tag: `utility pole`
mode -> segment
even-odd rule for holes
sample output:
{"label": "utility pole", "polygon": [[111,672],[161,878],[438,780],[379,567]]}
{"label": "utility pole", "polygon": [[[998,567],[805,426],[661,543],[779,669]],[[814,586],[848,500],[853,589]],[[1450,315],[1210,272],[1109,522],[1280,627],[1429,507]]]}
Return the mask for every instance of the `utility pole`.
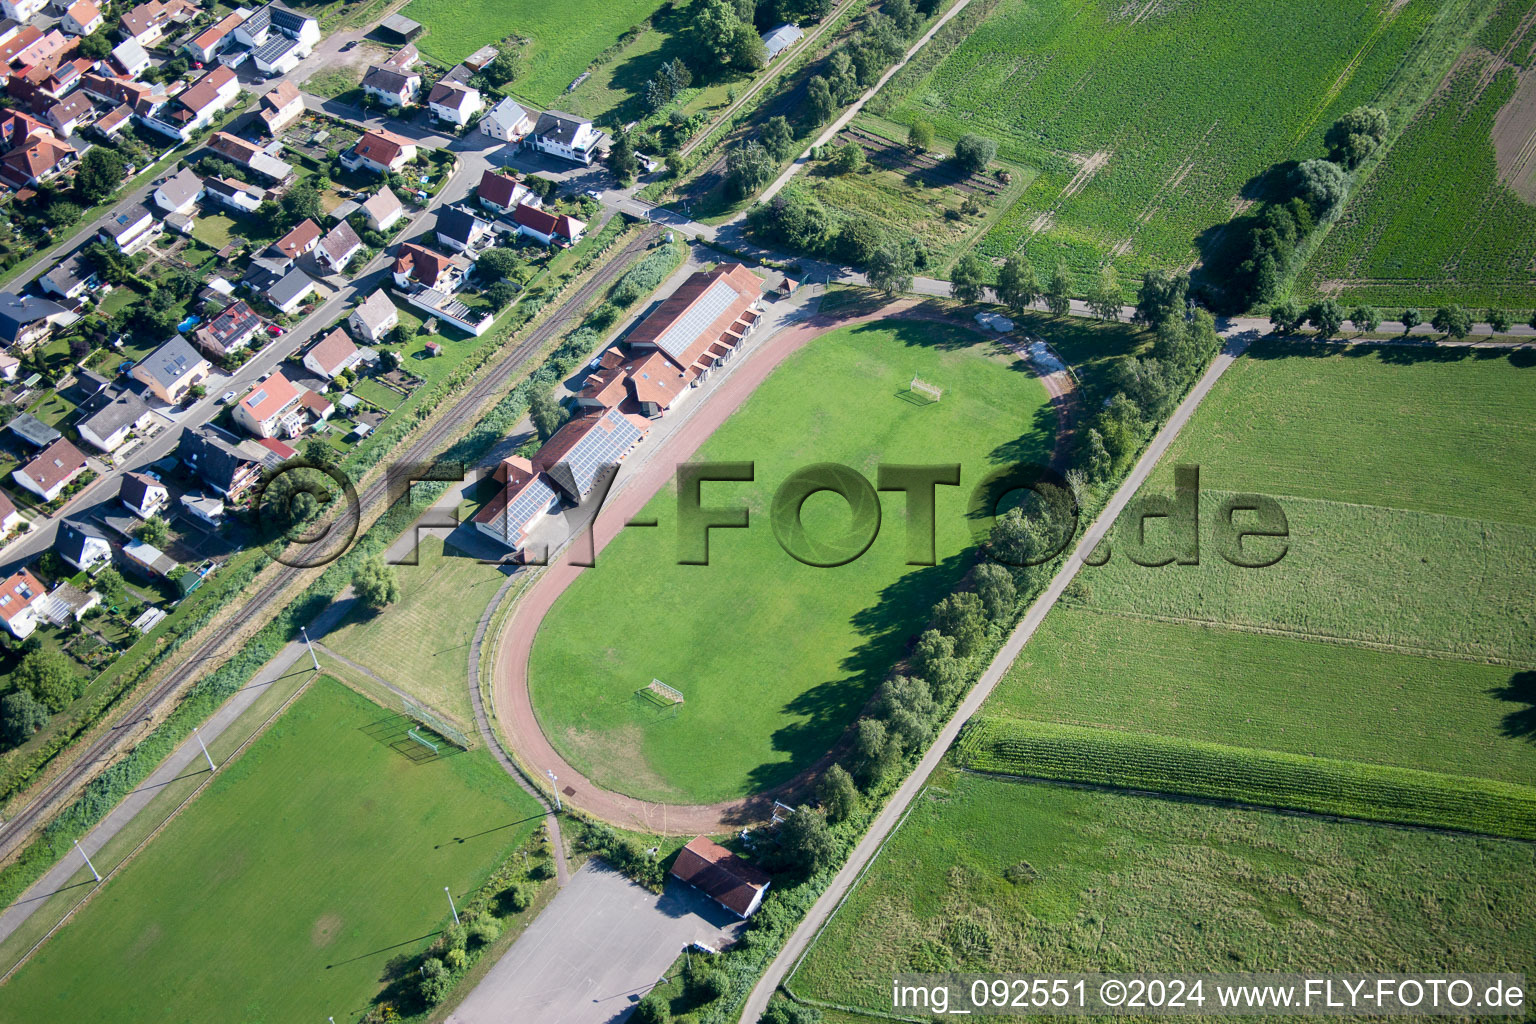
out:
{"label": "utility pole", "polygon": [[552,783],[552,789],[556,803],[556,809],[558,813],[562,808],[557,783],[557,777],[552,769],[545,769],[547,774]]}
{"label": "utility pole", "polygon": [[314,669],[318,674],[321,670],[311,642],[307,635],[307,629],[301,625],[301,635],[311,656]]}
{"label": "utility pole", "polygon": [[194,726],[194,734],[198,741],[209,767],[210,773],[216,772],[216,768],[203,741],[202,741],[198,727]]}
{"label": "utility pole", "polygon": [[444,890],[447,895],[453,917],[456,925],[459,924],[459,918],[457,914],[455,905],[449,887],[445,885]]}
{"label": "utility pole", "polygon": [[98,884],[102,881],[101,877],[95,868],[90,859],[81,846],[78,840],[74,840],[74,844],[76,848],[80,853],[90,871]]}

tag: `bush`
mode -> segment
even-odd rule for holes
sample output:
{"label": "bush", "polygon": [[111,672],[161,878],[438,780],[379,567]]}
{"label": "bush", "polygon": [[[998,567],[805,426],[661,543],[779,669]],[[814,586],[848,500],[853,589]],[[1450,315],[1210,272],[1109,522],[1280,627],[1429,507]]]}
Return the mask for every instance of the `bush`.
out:
{"label": "bush", "polygon": [[487,946],[494,942],[502,934],[502,926],[494,917],[487,915],[479,917],[471,923],[468,930],[470,939],[478,946]]}

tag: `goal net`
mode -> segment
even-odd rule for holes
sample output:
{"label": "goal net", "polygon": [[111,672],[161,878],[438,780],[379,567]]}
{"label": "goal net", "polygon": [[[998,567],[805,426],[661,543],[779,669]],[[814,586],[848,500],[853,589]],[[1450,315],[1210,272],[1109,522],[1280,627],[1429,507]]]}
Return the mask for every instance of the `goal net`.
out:
{"label": "goal net", "polygon": [[472,745],[467,735],[448,720],[421,703],[407,696],[401,695],[401,704],[404,714],[440,737],[465,750],[471,749]]}
{"label": "goal net", "polygon": [[941,400],[943,392],[941,387],[914,376],[908,388],[913,394],[921,396],[931,402],[937,402]]}
{"label": "goal net", "polygon": [[681,691],[653,678],[644,691],[647,697],[657,703],[666,706],[684,704],[684,696]]}

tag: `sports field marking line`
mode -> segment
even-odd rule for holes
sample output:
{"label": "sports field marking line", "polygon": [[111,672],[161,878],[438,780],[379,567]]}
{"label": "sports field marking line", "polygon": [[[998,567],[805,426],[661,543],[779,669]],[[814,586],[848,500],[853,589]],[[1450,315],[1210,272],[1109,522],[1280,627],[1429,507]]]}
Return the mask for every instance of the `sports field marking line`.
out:
{"label": "sports field marking line", "polygon": [[[169,813],[163,820],[111,869],[72,907],[11,967],[0,975],[0,986],[6,982],[59,930],[74,917],[83,906],[126,866],[219,776],[216,771],[211,773]],[[312,672],[309,678],[291,695],[227,757],[218,763],[221,768],[233,763],[282,714],[306,691],[319,674]]]}

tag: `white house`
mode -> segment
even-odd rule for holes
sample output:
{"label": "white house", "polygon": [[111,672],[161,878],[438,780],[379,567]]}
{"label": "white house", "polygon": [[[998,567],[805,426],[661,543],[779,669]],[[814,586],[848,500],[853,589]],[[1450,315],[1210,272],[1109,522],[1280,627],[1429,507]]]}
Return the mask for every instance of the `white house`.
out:
{"label": "white house", "polygon": [[515,143],[519,142],[535,127],[535,121],[530,113],[513,99],[506,97],[501,100],[482,117],[479,128],[483,134],[506,142]]}
{"label": "white house", "polygon": [[417,146],[411,140],[382,129],[372,129],[363,134],[355,145],[341,155],[342,164],[350,170],[365,168],[379,174],[386,174],[397,171],[418,156]]}
{"label": "white house", "polygon": [[292,268],[265,291],[266,299],[285,314],[292,313],[302,305],[308,298],[317,293],[317,287],[313,279],[297,268]]}
{"label": "white house", "polygon": [[80,437],[104,452],[113,453],[124,444],[133,433],[146,429],[157,417],[144,400],[126,388],[108,390],[90,399],[82,408],[83,414],[76,424]]}
{"label": "white house", "polygon": [[533,130],[524,140],[525,144],[544,153],[589,166],[596,156],[603,134],[594,128],[591,121],[558,111],[548,111],[540,115]]}
{"label": "white house", "polygon": [[422,82],[421,76],[413,71],[377,66],[371,66],[361,82],[365,94],[390,107],[400,107],[414,102],[420,91]]}
{"label": "white house", "polygon": [[97,565],[111,562],[111,545],[106,535],[92,523],[66,519],[60,525],[54,547],[57,553],[69,564],[80,570],[89,571]]}
{"label": "white house", "polygon": [[17,484],[38,495],[46,502],[52,501],[87,468],[86,457],[66,439],[61,438],[50,445],[29,462],[13,471],[13,477]]}
{"label": "white house", "polygon": [[521,181],[514,174],[487,167],[476,189],[477,198],[481,206],[494,213],[505,214],[512,212],[520,203],[535,207],[541,206],[541,200]]}
{"label": "white house", "polygon": [[264,191],[234,179],[218,178],[210,178],[205,181],[205,199],[239,213],[254,213],[264,200]]}
{"label": "white house", "polygon": [[136,40],[129,38],[120,43],[112,50],[111,61],[115,68],[130,79],[137,79],[140,74],[150,66],[151,59],[147,51]]}
{"label": "white house", "polygon": [[315,251],[317,261],[335,273],[342,273],[353,258],[364,250],[364,245],[357,233],[347,222],[343,221],[334,226],[320,241]]}
{"label": "white house", "polygon": [[233,406],[232,415],[235,422],[257,437],[266,438],[285,436],[294,437],[301,433],[305,424],[302,396],[305,390],[293,384],[280,372],[275,372]]}
{"label": "white house", "polygon": [[114,212],[97,232],[101,241],[115,246],[126,255],[137,252],[162,232],[162,225],[153,216],[149,208],[141,203],[132,203]]}
{"label": "white house", "polygon": [[355,335],[369,342],[378,343],[400,323],[398,311],[382,288],[374,292],[355,308],[349,317],[348,323]]}
{"label": "white house", "polygon": [[465,126],[473,116],[484,109],[483,101],[478,90],[461,83],[444,80],[434,85],[428,96],[428,105],[432,114],[439,119],[459,127]]}
{"label": "white house", "polygon": [[48,0],[0,0],[0,12],[4,13],[5,17],[24,25],[48,6]]}
{"label": "white house", "polygon": [[303,366],[325,379],[330,380],[354,366],[363,359],[362,353],[345,332],[338,328],[310,348],[303,358]]}
{"label": "white house", "polygon": [[385,232],[405,215],[405,209],[400,200],[388,186],[382,186],[377,193],[371,196],[361,204],[360,209],[370,226],[376,231]]}
{"label": "white house", "polygon": [[471,253],[491,235],[491,225],[467,210],[455,207],[447,207],[439,212],[435,228],[436,237],[443,246],[452,250]]}
{"label": "white house", "polygon": [[572,244],[580,240],[586,229],[584,222],[563,214],[556,215],[543,210],[524,204],[516,207],[513,213],[513,221],[518,234],[533,238],[546,246],[557,243]]}
{"label": "white house", "polygon": [[167,213],[180,214],[189,214],[203,196],[205,191],[202,180],[189,168],[183,168],[174,175],[166,179],[155,189],[153,196],[156,206]]}
{"label": "white house", "polygon": [[140,472],[130,472],[124,474],[118,500],[127,508],[141,518],[147,519],[160,513],[169,503],[169,491],[159,480]]}
{"label": "white house", "polygon": [[40,625],[36,607],[46,594],[43,584],[28,569],[24,568],[0,582],[0,621],[8,632],[18,639],[26,639]]}
{"label": "white house", "polygon": [[77,0],[67,8],[59,24],[61,29],[67,33],[77,36],[90,35],[103,25],[104,18],[98,6],[91,0]]}

